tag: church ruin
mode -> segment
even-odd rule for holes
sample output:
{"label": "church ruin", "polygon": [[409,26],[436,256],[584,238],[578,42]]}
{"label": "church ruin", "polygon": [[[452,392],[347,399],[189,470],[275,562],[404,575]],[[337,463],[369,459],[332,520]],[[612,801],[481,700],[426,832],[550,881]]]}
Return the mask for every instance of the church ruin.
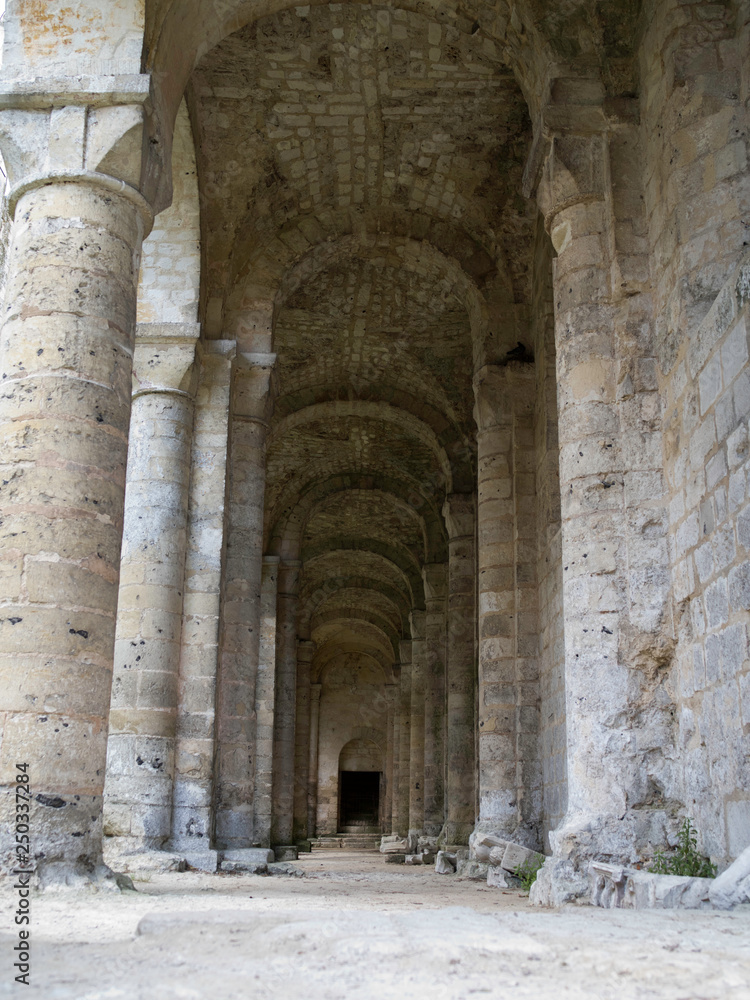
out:
{"label": "church ruin", "polygon": [[549,855],[543,874],[549,902],[581,897],[591,861],[636,864],[672,840],[686,815],[699,832],[701,850],[723,867],[750,845],[750,532],[748,426],[750,3],[673,0],[431,0],[289,6],[269,0],[83,0],[75,5],[8,0],[0,88],[0,137],[11,224],[0,345],[0,684],[3,863],[14,863],[16,764],[29,764],[33,861],[41,879],[97,878],[103,852],[174,851],[213,871],[226,851],[304,847],[327,836],[427,838],[467,846],[472,832],[490,832]]}

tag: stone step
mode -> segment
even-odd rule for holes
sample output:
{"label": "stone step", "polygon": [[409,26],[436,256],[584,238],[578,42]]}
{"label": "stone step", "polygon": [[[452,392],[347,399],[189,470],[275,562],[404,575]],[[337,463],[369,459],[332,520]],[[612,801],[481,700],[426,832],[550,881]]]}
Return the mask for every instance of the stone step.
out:
{"label": "stone step", "polygon": [[372,850],[378,850],[380,842],[381,833],[369,834],[347,834],[328,835],[313,839],[311,843],[312,849]]}

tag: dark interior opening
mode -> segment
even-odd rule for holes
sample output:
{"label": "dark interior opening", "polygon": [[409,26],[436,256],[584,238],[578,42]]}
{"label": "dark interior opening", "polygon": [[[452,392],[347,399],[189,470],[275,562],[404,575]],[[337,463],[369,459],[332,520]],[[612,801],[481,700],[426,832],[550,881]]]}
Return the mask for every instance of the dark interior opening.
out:
{"label": "dark interior opening", "polygon": [[343,831],[348,827],[378,827],[379,821],[380,772],[340,771],[340,825]]}

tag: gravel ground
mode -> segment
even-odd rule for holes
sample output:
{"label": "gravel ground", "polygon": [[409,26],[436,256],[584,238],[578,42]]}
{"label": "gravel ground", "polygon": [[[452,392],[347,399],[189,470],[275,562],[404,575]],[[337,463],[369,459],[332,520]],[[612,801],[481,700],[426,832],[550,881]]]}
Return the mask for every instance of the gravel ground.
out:
{"label": "gravel ground", "polygon": [[[515,1000],[750,1000],[750,906],[730,912],[637,912],[568,907],[556,912],[535,909],[520,892],[487,888],[483,883],[436,875],[432,869],[386,865],[379,854],[318,851],[297,862],[305,877],[210,875],[195,872],[155,874],[136,880],[137,893],[49,893],[32,901],[32,986],[15,985],[9,958],[0,983],[0,995],[61,1000],[285,1000],[296,995],[305,1000],[428,998],[432,1000],[455,1000],[484,995]],[[13,896],[1,895],[3,954],[10,955],[13,943]]]}

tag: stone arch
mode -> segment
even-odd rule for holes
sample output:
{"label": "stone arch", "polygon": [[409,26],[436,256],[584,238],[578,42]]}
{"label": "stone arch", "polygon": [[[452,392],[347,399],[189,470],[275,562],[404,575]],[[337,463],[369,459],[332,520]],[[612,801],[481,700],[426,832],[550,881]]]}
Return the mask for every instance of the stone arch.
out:
{"label": "stone arch", "polygon": [[394,424],[415,438],[434,454],[446,481],[446,492],[452,492],[452,472],[450,462],[445,450],[437,439],[431,427],[406,410],[402,410],[385,402],[332,400],[327,402],[316,403],[288,415],[275,424],[269,434],[267,446],[271,446],[276,438],[311,420],[324,419],[329,416],[362,416]]}
{"label": "stone arch", "polygon": [[[304,218],[289,227],[289,239],[283,240],[284,234],[276,234],[272,247],[263,246],[239,264],[225,301],[223,327],[249,350],[264,351],[273,349],[273,332],[277,316],[285,301],[304,283],[311,280],[341,259],[391,260],[398,266],[420,273],[430,270],[459,294],[470,323],[475,366],[480,364],[485,352],[484,341],[493,333],[487,297],[477,284],[477,256],[482,253],[487,261],[482,265],[485,275],[495,271],[497,280],[487,283],[495,306],[504,298],[510,305],[512,298],[501,255],[490,256],[487,251],[464,234],[451,242],[466,244],[459,259],[447,248],[441,250],[441,243],[447,242],[437,233],[422,233],[422,239],[381,232],[381,219],[372,220],[376,232],[362,231],[346,232],[346,225],[351,226],[351,218],[347,215],[344,220],[334,220],[324,238],[313,244],[304,234]],[[396,232],[404,226],[395,225]]]}
{"label": "stone arch", "polygon": [[267,538],[266,547],[269,554],[277,554],[287,559],[298,558],[302,548],[302,536],[305,524],[315,507],[333,494],[355,490],[371,490],[388,496],[394,504],[414,515],[422,523],[425,541],[424,562],[440,562],[445,560],[447,551],[447,537],[441,516],[431,503],[418,489],[420,485],[411,480],[399,481],[376,472],[368,473],[347,473],[331,476],[321,482],[313,476],[308,483],[295,491],[295,499],[286,504],[278,503],[283,512],[267,525],[266,534]]}
{"label": "stone arch", "polygon": [[[254,20],[292,7],[287,0],[237,0],[223,4],[219,13],[213,0],[150,0],[146,5],[146,20],[143,47],[143,67],[154,74],[154,94],[156,110],[156,128],[164,162],[169,163],[171,158],[172,126],[191,73],[200,59],[225,38]],[[490,44],[497,45],[513,73],[534,120],[548,95],[550,68],[562,60],[561,48],[568,44],[568,56],[581,50],[580,34],[587,32],[587,25],[579,20],[562,33],[557,25],[550,41],[540,29],[533,2],[514,3],[502,0],[476,17],[465,13],[456,0],[395,0],[378,7],[403,9],[452,27],[468,35],[481,29]],[[170,202],[170,172],[166,169],[160,183],[158,200],[163,207]]]}
{"label": "stone arch", "polygon": [[381,669],[385,683],[393,683],[393,660],[386,655],[384,651],[366,639],[356,639],[350,638],[327,642],[317,648],[311,667],[311,681],[316,682],[322,682],[325,678],[327,668],[330,663],[343,653],[359,653],[372,659]]}
{"label": "stone arch", "polygon": [[370,737],[357,736],[352,738],[342,746],[339,755],[339,770],[368,771],[384,771],[383,756],[383,749],[379,742]]}

